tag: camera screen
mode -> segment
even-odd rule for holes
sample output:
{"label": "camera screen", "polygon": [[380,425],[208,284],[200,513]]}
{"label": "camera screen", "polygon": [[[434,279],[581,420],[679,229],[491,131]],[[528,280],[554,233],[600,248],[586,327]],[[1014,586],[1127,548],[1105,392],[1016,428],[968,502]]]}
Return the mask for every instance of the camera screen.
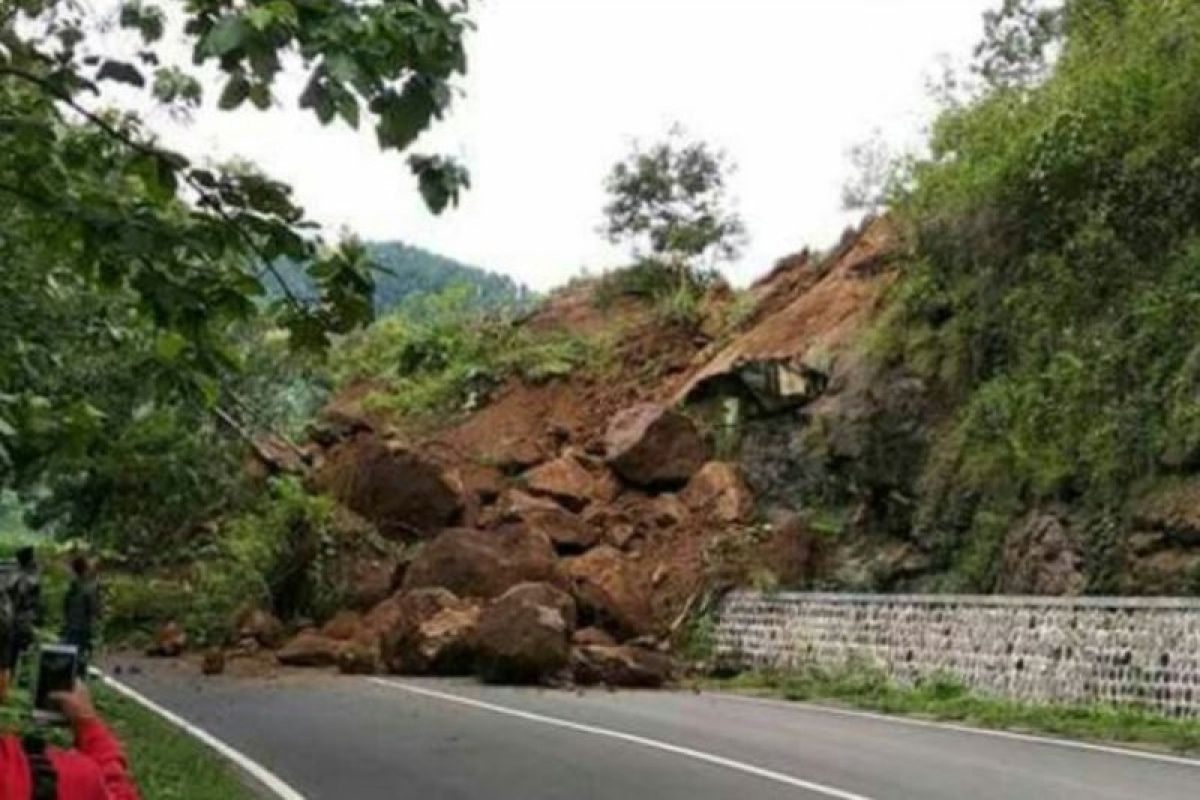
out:
{"label": "camera screen", "polygon": [[74,684],[76,668],[76,653],[50,650],[42,651],[40,655],[36,688],[35,707],[44,710],[53,710],[49,697],[53,693],[70,691]]}

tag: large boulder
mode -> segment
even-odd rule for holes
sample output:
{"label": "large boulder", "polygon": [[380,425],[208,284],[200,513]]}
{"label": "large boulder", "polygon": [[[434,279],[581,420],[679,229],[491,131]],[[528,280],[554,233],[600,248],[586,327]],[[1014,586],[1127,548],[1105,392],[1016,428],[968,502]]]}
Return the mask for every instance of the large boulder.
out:
{"label": "large boulder", "polygon": [[1004,593],[1046,595],[1076,595],[1082,593],[1086,584],[1083,555],[1073,540],[1065,517],[1055,513],[1033,512],[1007,532],[1004,544],[1000,591]]}
{"label": "large boulder", "polygon": [[278,646],[282,640],[284,628],[281,622],[271,613],[255,606],[246,609],[239,614],[234,625],[235,639],[239,642],[252,641],[261,647],[272,648]]}
{"label": "large boulder", "polygon": [[585,645],[572,648],[570,659],[571,670],[574,681],[581,685],[601,684],[610,686],[636,688],[658,688],[668,681],[672,674],[673,664],[669,655],[638,647],[624,646]]}
{"label": "large boulder", "polygon": [[503,600],[510,602],[517,601],[553,608],[561,614],[569,634],[575,630],[578,614],[575,600],[567,593],[558,587],[542,582],[526,582],[513,587],[503,594],[496,602]]}
{"label": "large boulder", "polygon": [[568,664],[570,623],[563,611],[574,607],[571,597],[547,584],[526,584],[514,588],[489,604],[480,616],[476,640],[476,664],[480,677],[487,682],[524,684],[540,682],[562,670]]}
{"label": "large boulder", "polygon": [[617,550],[607,545],[602,545],[581,556],[565,561],[564,571],[570,583],[573,594],[582,608],[587,609],[601,626],[615,631],[625,636],[637,636],[657,632],[652,613],[649,583],[641,578],[634,562]]}
{"label": "large boulder", "polygon": [[382,638],[382,658],[389,671],[400,674],[468,674],[473,663],[473,640],[479,616],[479,605],[459,598],[444,588],[426,588],[404,593],[395,599],[395,622]]}
{"label": "large boulder", "polygon": [[456,529],[448,530],[426,544],[410,564],[405,574],[403,588],[407,590],[428,587],[444,587],[460,597],[493,598],[520,582],[550,580],[555,572],[555,553],[549,540],[541,534],[518,525],[505,527],[495,531]]}
{"label": "large boulder", "polygon": [[606,499],[612,491],[612,487],[604,474],[589,468],[573,455],[567,454],[539,466],[524,474],[523,481],[528,493],[553,499],[572,511],[581,511],[594,501]]}
{"label": "large boulder", "polygon": [[610,420],[605,439],[607,462],[619,476],[629,483],[647,488],[682,486],[708,461],[708,449],[703,437],[691,419],[680,413],[657,404],[642,403],[621,411]]}
{"label": "large boulder", "polygon": [[437,464],[412,451],[393,447],[373,433],[360,433],[354,437],[333,447],[313,478],[314,489],[330,494],[343,504],[373,523],[382,535],[390,539],[407,540],[428,536],[457,520],[463,512],[464,504],[460,485]]}
{"label": "large boulder", "polygon": [[343,644],[311,629],[299,633],[276,652],[275,656],[278,663],[285,666],[304,667],[326,667],[335,665]]}
{"label": "large boulder", "polygon": [[352,611],[344,610],[337,613],[324,624],[321,629],[321,634],[336,641],[347,641],[362,638],[365,631],[361,615]]}
{"label": "large boulder", "polygon": [[354,641],[343,645],[337,656],[337,666],[339,673],[346,675],[372,675],[379,673],[380,661],[380,654],[378,642]]}
{"label": "large boulder", "polygon": [[585,551],[597,543],[600,535],[598,529],[577,515],[564,508],[554,501],[529,495],[519,491],[512,491],[506,497],[502,517],[503,521],[521,524],[527,529],[545,536],[560,554],[577,554]]}
{"label": "large boulder", "polygon": [[754,513],[754,498],[737,467],[727,463],[713,461],[703,466],[689,481],[680,498],[691,512],[725,523],[739,523],[751,521]]}
{"label": "large boulder", "polygon": [[153,644],[146,651],[147,655],[158,657],[173,658],[182,655],[188,644],[188,636],[182,626],[175,621],[171,621],[160,628],[156,634]]}

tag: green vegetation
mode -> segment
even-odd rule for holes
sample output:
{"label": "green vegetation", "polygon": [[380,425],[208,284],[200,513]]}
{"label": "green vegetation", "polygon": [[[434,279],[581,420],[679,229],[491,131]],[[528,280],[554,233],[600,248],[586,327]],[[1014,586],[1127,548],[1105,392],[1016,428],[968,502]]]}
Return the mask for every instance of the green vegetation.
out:
{"label": "green vegetation", "polygon": [[[919,487],[918,536],[936,543],[966,589],[994,589],[997,531],[1025,508],[1062,501],[1104,520],[1119,516],[1134,485],[1161,474],[1200,467],[1200,173],[1200,106],[1200,6],[1183,1],[1071,0],[1056,12],[1035,12],[1036,3],[1013,0],[990,19],[977,73],[983,80],[975,99],[950,105],[936,123],[928,156],[906,164],[891,204],[912,245],[913,261],[899,285],[880,337],[880,353],[916,369],[937,385],[957,411],[935,440]],[[1114,590],[1110,524],[1095,524],[1086,544],[1092,591]],[[1062,50],[1051,68],[1045,54],[1053,44]]]}
{"label": "green vegetation", "polygon": [[604,342],[563,332],[534,332],[516,325],[504,314],[489,313],[475,305],[471,287],[457,285],[436,296],[414,298],[396,312],[341,343],[333,355],[334,375],[341,384],[367,379],[378,386],[374,399],[378,406],[419,421],[423,416],[475,409],[509,377],[517,376],[534,383],[568,376],[578,368],[602,366],[606,354]]}
{"label": "green vegetation", "polygon": [[1193,720],[1175,720],[1135,707],[1030,704],[985,697],[970,692],[957,681],[937,676],[911,687],[902,687],[889,680],[882,672],[862,665],[850,665],[834,671],[810,667],[794,672],[750,672],[730,679],[705,681],[701,685],[711,688],[800,701],[830,701],[859,709],[961,723],[986,728],[1024,731],[1078,739],[1158,746],[1181,752],[1200,752],[1200,722]]}
{"label": "green vegetation", "polygon": [[17,543],[24,543],[31,535],[24,519],[24,509],[14,494],[0,490],[0,547]]}
{"label": "green vegetation", "polygon": [[[236,456],[228,442],[261,428],[259,414],[279,392],[246,392],[267,382],[252,370],[277,361],[267,342],[301,353],[322,350],[332,336],[360,327],[371,317],[372,265],[365,247],[353,240],[328,245],[293,200],[290,189],[244,163],[203,165],[158,144],[136,114],[109,108],[116,98],[136,95],[173,113],[189,114],[208,103],[230,113],[248,102],[262,112],[285,100],[278,77],[286,60],[307,79],[295,100],[321,123],[373,124],[380,149],[406,154],[417,137],[445,113],[453,95],[451,82],[466,71],[464,37],[469,26],[464,5],[405,0],[383,4],[236,3],[225,0],[187,5],[169,17],[157,3],[127,0],[114,17],[125,35],[107,35],[110,10],[59,0],[0,4],[0,283],[0,488],[14,487],[34,502],[33,519],[126,548],[133,556],[169,552],[199,521],[239,500],[230,483]],[[426,204],[437,213],[456,201],[468,178],[463,168],[443,157],[410,155],[409,164]],[[310,296],[294,296],[274,267],[282,258],[306,265]],[[219,97],[206,97],[192,71],[208,67],[225,82]],[[163,45],[167,38],[189,42],[190,54]]]}
{"label": "green vegetation", "polygon": [[605,184],[610,200],[605,209],[605,231],[611,242],[631,247],[634,265],[605,276],[598,287],[595,301],[602,307],[623,295],[651,300],[664,321],[692,327],[699,321],[701,300],[706,289],[717,279],[716,266],[737,256],[745,238],[745,227],[728,197],[727,182],[733,167],[726,155],[705,143],[688,140],[677,126],[667,138],[647,149],[635,145],[628,157],[614,166]]}
{"label": "green vegetation", "polygon": [[[373,242],[365,244],[365,249],[376,270],[373,274],[374,281],[373,300],[376,315],[384,315],[401,307],[408,299],[418,296],[439,294],[454,286],[470,286],[473,306],[490,310],[517,310],[527,306],[535,299],[532,292],[509,277],[468,265],[402,242]],[[284,261],[278,266],[285,281],[296,295],[310,299],[315,294],[311,281],[296,263]]]}
{"label": "green vegetation", "polygon": [[[295,479],[279,479],[243,511],[224,519],[213,537],[202,542],[202,548],[187,559],[185,552],[175,552],[176,562],[165,564],[156,577],[118,572],[104,578],[106,608],[105,639],[137,645],[145,634],[172,620],[179,622],[197,644],[223,642],[238,612],[251,606],[271,609],[286,621],[298,618],[323,619],[343,604],[336,568],[337,555],[345,552],[332,500],[308,494]],[[355,530],[356,547],[372,546],[373,531]]]}

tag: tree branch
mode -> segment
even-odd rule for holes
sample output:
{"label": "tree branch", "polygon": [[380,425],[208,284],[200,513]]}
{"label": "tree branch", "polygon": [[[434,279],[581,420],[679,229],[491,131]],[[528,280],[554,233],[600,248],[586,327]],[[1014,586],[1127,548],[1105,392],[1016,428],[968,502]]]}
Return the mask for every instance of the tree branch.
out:
{"label": "tree branch", "polygon": [[[40,88],[55,99],[66,105],[108,136],[139,152],[167,161],[170,154],[152,145],[137,141],[102,117],[77,103],[71,96],[42,77],[21,69],[12,67],[0,67],[0,76],[11,76],[25,81]],[[182,171],[185,182],[204,200],[203,204],[211,208],[257,258],[276,281],[288,302],[298,311],[302,311],[305,306],[295,294],[274,265],[250,235],[228,214],[219,198],[215,197],[199,184],[186,171]]]}

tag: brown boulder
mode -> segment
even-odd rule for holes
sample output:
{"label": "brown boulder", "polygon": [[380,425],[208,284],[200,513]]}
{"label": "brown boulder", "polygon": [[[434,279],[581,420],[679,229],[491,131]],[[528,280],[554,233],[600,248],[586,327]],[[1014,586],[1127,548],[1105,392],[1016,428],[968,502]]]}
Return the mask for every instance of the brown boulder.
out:
{"label": "brown boulder", "polygon": [[596,476],[574,457],[566,455],[541,465],[526,473],[523,477],[526,488],[533,494],[552,498],[571,510],[580,511],[599,496],[603,488],[598,486]]}
{"label": "brown boulder", "polygon": [[665,494],[651,498],[644,510],[652,524],[659,528],[671,528],[685,523],[690,517],[689,511],[680,498],[673,494]]}
{"label": "brown boulder", "polygon": [[1073,595],[1080,594],[1086,586],[1083,556],[1073,541],[1064,519],[1053,513],[1033,512],[1010,530],[1006,536],[1002,558],[1003,562],[1000,591],[1008,594]]}
{"label": "brown boulder", "polygon": [[320,634],[336,641],[349,641],[361,637],[364,631],[362,618],[358,613],[351,611],[341,611],[337,613],[322,626]]}
{"label": "brown boulder", "polygon": [[402,595],[397,594],[377,604],[362,617],[363,638],[379,638],[393,627],[399,620],[403,612],[400,602]]}
{"label": "brown boulder", "polygon": [[572,636],[572,644],[578,646],[613,646],[617,644],[616,640],[607,632],[597,627],[587,627],[577,630]]}
{"label": "brown boulder", "polygon": [[626,646],[585,645],[573,648],[570,657],[571,670],[574,681],[581,685],[601,684],[610,686],[636,688],[658,688],[670,679],[673,669],[672,659],[665,654],[641,648]]}
{"label": "brown boulder", "polygon": [[559,553],[581,553],[596,544],[599,538],[599,531],[583,519],[550,500],[531,496],[522,492],[512,492],[506,497],[502,520],[509,522],[520,523],[526,528],[549,539]]}
{"label": "brown boulder", "polygon": [[201,671],[204,676],[213,676],[222,674],[225,670],[226,664],[226,659],[224,651],[219,648],[213,648],[206,651],[203,655],[201,665]]}
{"label": "brown boulder", "polygon": [[314,476],[314,487],[333,496],[339,501],[374,524],[382,535],[390,539],[407,540],[429,535],[454,522],[463,512],[464,504],[459,485],[436,464],[411,451],[392,447],[375,434],[360,433],[353,438],[334,447]]}
{"label": "brown boulder", "polygon": [[525,684],[540,682],[567,666],[569,653],[569,624],[562,611],[571,598],[548,584],[517,586],[491,603],[481,612],[476,639],[476,665],[480,676],[485,682]]}
{"label": "brown boulder", "polygon": [[473,462],[467,462],[459,467],[459,475],[464,491],[482,505],[494,502],[503,492],[505,484],[505,477],[503,472],[495,466]]}
{"label": "brown boulder", "polygon": [[1168,542],[1188,547],[1200,546],[1200,478],[1161,481],[1134,502],[1132,523],[1135,529],[1161,533]]}
{"label": "brown boulder", "polygon": [[455,529],[446,531],[425,545],[408,567],[403,584],[405,590],[427,587],[444,587],[460,597],[494,598],[520,582],[549,580],[555,573],[555,554],[550,542],[545,536],[520,526],[509,526],[497,531]]}
{"label": "brown boulder", "polygon": [[686,483],[708,460],[708,447],[691,418],[657,404],[643,403],[624,410],[613,417],[608,426],[605,442],[608,463],[620,477],[632,484],[644,487],[677,486]]}
{"label": "brown boulder", "polygon": [[273,614],[260,608],[255,607],[247,609],[240,614],[235,624],[236,639],[240,642],[250,640],[264,647],[271,648],[278,646],[283,636],[283,625]]}
{"label": "brown boulder", "polygon": [[146,650],[147,655],[158,657],[173,658],[182,655],[188,645],[188,637],[182,626],[172,620],[160,628],[155,637],[154,643]]}
{"label": "brown boulder", "polygon": [[400,674],[467,674],[470,670],[473,658],[473,638],[480,611],[476,604],[463,600],[441,587],[409,591],[397,598],[395,622],[382,638],[382,659],[389,671]]}
{"label": "brown boulder", "polygon": [[340,674],[349,675],[372,675],[378,673],[380,657],[378,644],[374,643],[356,641],[348,643],[342,647],[337,656],[337,667]]}
{"label": "brown boulder", "polygon": [[634,564],[620,552],[609,546],[602,545],[579,557],[565,561],[565,573],[570,582],[573,593],[581,607],[591,610],[602,626],[616,631],[626,636],[635,636],[654,632],[655,624],[652,616],[649,584],[639,578]]}
{"label": "brown boulder", "polygon": [[707,516],[720,522],[731,523],[748,522],[754,515],[754,499],[737,466],[722,462],[708,462],[689,482],[679,497],[691,512]]}
{"label": "brown boulder", "polygon": [[553,608],[559,612],[563,618],[568,632],[574,631],[577,623],[577,609],[575,601],[569,594],[554,586],[543,582],[529,582],[515,585],[495,601],[520,601]]}
{"label": "brown boulder", "polygon": [[341,643],[312,630],[307,630],[299,633],[276,652],[275,656],[278,663],[285,666],[306,667],[325,667],[334,665],[342,647]]}

